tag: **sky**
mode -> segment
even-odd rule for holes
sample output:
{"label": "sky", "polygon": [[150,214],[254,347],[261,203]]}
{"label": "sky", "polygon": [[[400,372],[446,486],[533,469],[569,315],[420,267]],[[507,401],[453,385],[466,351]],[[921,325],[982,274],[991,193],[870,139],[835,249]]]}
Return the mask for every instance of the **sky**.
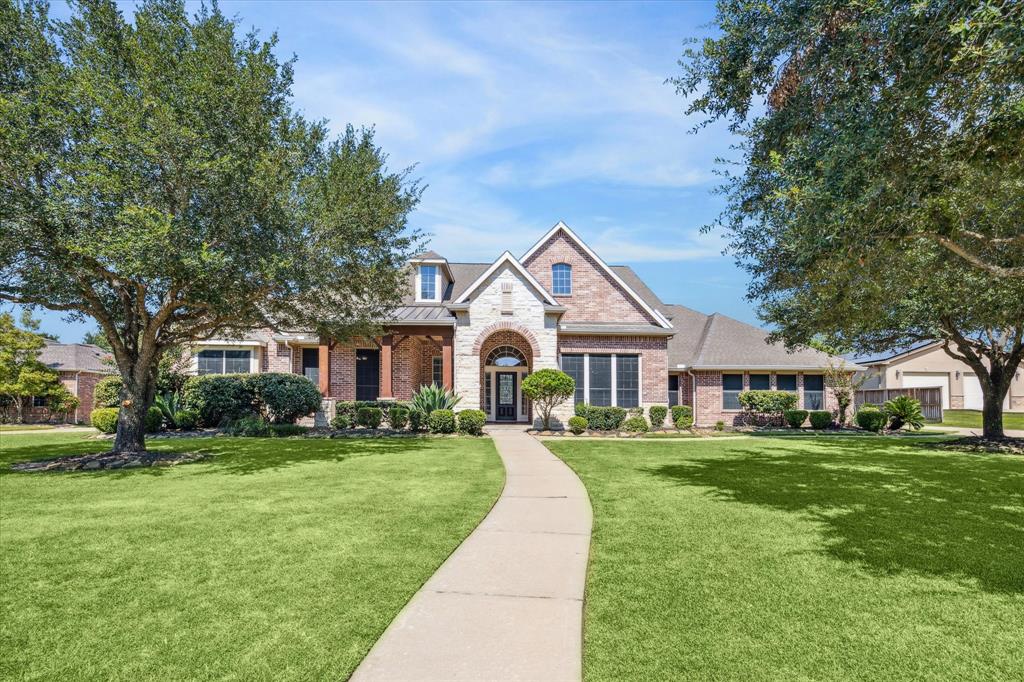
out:
{"label": "sky", "polygon": [[[431,236],[429,247],[452,261],[491,261],[507,249],[517,256],[561,219],[609,263],[631,265],[663,301],[757,323],[755,310],[745,299],[747,276],[723,252],[723,235],[700,232],[722,209],[715,158],[735,156],[729,145],[735,141],[719,123],[692,134],[699,118],[684,116],[687,101],[665,80],[681,72],[677,63],[689,39],[712,34],[713,4],[709,2],[456,4],[430,3],[239,2],[221,0],[221,9],[264,37],[276,31],[280,58],[295,56],[294,102],[307,117],[327,120],[337,134],[348,124],[375,127],[377,143],[387,152],[392,169],[412,167],[427,189],[409,222]],[[58,313],[42,313],[42,330],[76,342],[94,323],[64,323]],[[68,13],[54,4],[55,16]]]}

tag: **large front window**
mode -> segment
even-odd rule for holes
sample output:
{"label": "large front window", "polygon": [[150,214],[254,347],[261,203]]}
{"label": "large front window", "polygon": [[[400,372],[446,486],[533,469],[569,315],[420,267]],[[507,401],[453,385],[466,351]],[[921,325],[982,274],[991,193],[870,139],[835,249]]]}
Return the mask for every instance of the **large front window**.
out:
{"label": "large front window", "polygon": [[741,410],[741,405],[739,399],[739,395],[743,389],[743,378],[742,374],[722,374],[723,401],[722,405],[724,410]]}
{"label": "large front window", "polygon": [[749,379],[749,390],[770,390],[770,374],[750,374]]}
{"label": "large front window", "polygon": [[640,403],[640,355],[584,354],[562,354],[561,359],[561,369],[574,379],[575,385],[574,404],[584,403],[595,406],[637,407]]}
{"label": "large front window", "polygon": [[822,410],[824,403],[824,384],[822,375],[804,375],[804,409],[809,410]]}
{"label": "large front window", "polygon": [[570,265],[566,263],[557,263],[552,266],[552,293],[557,296],[567,296],[572,294],[572,269]]}
{"label": "large front window", "polygon": [[199,375],[212,374],[250,373],[251,350],[203,350],[198,353],[197,360],[197,371]]}
{"label": "large front window", "polygon": [[433,265],[423,265],[419,267],[420,277],[420,299],[427,301],[437,300],[437,266]]}

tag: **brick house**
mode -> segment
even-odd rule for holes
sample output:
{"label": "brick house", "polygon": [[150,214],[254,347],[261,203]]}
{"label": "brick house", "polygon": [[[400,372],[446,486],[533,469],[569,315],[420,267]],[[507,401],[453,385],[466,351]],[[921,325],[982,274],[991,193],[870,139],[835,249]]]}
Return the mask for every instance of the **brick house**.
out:
{"label": "brick house", "polygon": [[[325,398],[325,419],[337,400],[409,399],[420,386],[433,383],[452,388],[463,397],[458,409],[481,408],[492,421],[533,422],[532,409],[521,393],[522,379],[534,369],[560,368],[577,379],[575,402],[630,407],[683,404],[693,405],[698,426],[743,420],[735,395],[747,388],[776,388],[795,391],[806,408],[835,409],[834,398],[823,386],[823,371],[830,361],[859,369],[846,361],[811,350],[792,353],[766,342],[764,331],[719,314],[705,315],[678,305],[665,304],[626,266],[610,266],[560,221],[519,259],[507,251],[490,263],[456,263],[430,250],[411,260],[408,293],[379,338],[345,342],[316,338],[312,333],[257,331],[241,339],[214,339],[193,348],[191,369],[194,373],[289,372],[305,374],[319,386]],[[555,414],[562,423],[574,410],[569,401]]]}
{"label": "brick house", "polygon": [[24,418],[25,423],[44,423],[58,421],[69,423],[89,423],[94,400],[94,388],[97,382],[108,375],[116,373],[116,369],[112,363],[110,353],[95,345],[78,343],[68,344],[48,341],[38,356],[39,361],[56,371],[59,379],[69,391],[79,399],[81,405],[69,415],[55,415],[47,408],[45,398],[33,398],[31,404],[25,407]]}

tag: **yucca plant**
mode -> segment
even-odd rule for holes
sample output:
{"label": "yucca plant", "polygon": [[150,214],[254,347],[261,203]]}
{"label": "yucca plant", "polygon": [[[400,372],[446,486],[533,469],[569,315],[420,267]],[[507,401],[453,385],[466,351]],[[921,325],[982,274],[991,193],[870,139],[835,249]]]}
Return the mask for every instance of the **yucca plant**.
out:
{"label": "yucca plant", "polygon": [[462,398],[457,394],[435,384],[421,386],[417,393],[413,395],[410,406],[410,410],[416,410],[428,415],[433,411],[438,409],[453,410]]}
{"label": "yucca plant", "polygon": [[920,401],[909,397],[901,395],[890,400],[885,403],[883,410],[890,420],[889,429],[893,431],[901,429],[904,425],[908,425],[915,430],[921,429],[924,424],[924,418],[921,409]]}
{"label": "yucca plant", "polygon": [[165,423],[172,427],[176,425],[176,416],[184,407],[180,394],[174,393],[166,393],[155,397],[153,405],[158,408],[163,416]]}

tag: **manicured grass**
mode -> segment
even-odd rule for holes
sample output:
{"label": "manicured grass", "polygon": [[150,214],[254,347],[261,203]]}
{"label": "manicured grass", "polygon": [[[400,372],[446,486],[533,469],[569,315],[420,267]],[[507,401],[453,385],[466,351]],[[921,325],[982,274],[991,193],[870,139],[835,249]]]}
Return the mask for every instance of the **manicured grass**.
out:
{"label": "manicured grass", "polygon": [[[944,410],[941,425],[968,428],[982,428],[982,415],[980,411],[972,410]],[[1024,413],[1018,412],[1003,412],[1003,425],[1004,429],[1024,430]]]}
{"label": "manicured grass", "polygon": [[0,432],[7,431],[54,430],[55,426],[48,424],[0,424]]}
{"label": "manicured grass", "polygon": [[0,565],[2,618],[0,622],[0,679],[212,679],[267,680],[345,679],[405,603],[488,511],[502,489],[503,471],[490,439],[198,439],[154,442],[153,448],[212,452],[214,460],[168,468],[68,474],[27,474],[8,471],[9,462],[109,448],[109,443],[66,434],[3,436],[0,479]]}
{"label": "manicured grass", "polygon": [[544,443],[579,472],[594,505],[595,521],[586,598],[584,670],[587,680],[751,679],[1019,679],[1024,659],[1024,457],[947,454],[928,450],[911,439],[750,438],[740,440],[614,441],[551,440]]}

